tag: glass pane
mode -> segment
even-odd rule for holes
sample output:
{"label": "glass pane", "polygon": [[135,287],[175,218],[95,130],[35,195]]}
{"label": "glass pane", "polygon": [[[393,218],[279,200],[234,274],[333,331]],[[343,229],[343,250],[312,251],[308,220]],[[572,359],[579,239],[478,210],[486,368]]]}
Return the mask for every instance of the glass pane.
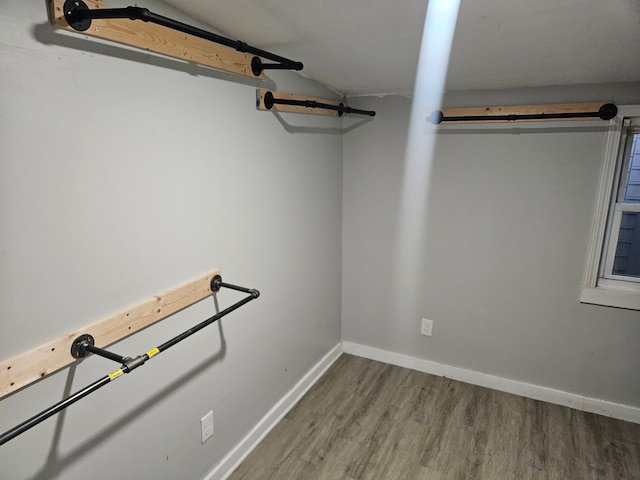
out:
{"label": "glass pane", "polygon": [[630,154],[629,169],[627,173],[625,191],[623,203],[640,203],[640,134],[633,134]]}
{"label": "glass pane", "polygon": [[624,212],[622,215],[620,228],[612,274],[617,275],[636,277],[640,277],[640,213],[636,212]]}

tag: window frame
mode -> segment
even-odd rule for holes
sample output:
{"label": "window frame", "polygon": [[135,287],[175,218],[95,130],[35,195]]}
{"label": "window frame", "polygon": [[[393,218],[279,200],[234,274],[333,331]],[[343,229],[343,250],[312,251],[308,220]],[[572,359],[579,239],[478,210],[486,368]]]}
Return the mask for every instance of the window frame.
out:
{"label": "window frame", "polygon": [[604,160],[600,174],[596,200],[596,205],[588,249],[588,255],[580,301],[586,303],[627,309],[640,310],[640,279],[609,274],[607,268],[611,267],[619,233],[619,218],[624,204],[618,201],[621,184],[621,173],[623,167],[627,130],[624,120],[633,119],[634,124],[640,120],[640,105],[619,107],[618,115],[611,120],[604,153]]}

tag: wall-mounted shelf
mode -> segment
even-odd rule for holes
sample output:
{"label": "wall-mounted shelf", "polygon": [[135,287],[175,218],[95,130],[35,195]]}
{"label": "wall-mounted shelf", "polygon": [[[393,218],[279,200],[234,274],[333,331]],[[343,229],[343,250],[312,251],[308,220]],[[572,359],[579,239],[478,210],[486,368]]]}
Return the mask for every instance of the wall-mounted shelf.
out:
{"label": "wall-mounted shelf", "polygon": [[439,124],[443,122],[472,123],[485,122],[545,121],[552,120],[566,120],[570,119],[579,120],[599,119],[608,120],[614,117],[617,113],[617,108],[614,104],[606,102],[596,102],[592,103],[551,104],[535,105],[503,106],[453,108],[433,111],[426,119],[429,123]]}
{"label": "wall-mounted shelf", "polygon": [[[95,381],[5,432],[0,434],[0,446],[13,439],[125,374],[131,373],[159,354],[183,341],[232,312],[260,296],[260,291],[223,282],[219,272],[214,272],[213,276],[205,276],[204,280],[209,280],[206,289],[202,284],[202,278],[166,293],[164,297],[156,297],[143,303],[124,313],[89,326],[79,334],[73,333],[68,335],[60,347],[67,347],[66,356],[75,359],[81,359],[93,354],[119,363],[120,367],[104,375]],[[97,345],[106,342],[108,338],[121,338],[133,332],[131,321],[135,321],[137,329],[154,322],[158,315],[164,317],[193,303],[201,297],[213,292],[218,292],[222,287],[244,293],[248,295],[230,306],[157,346],[137,356],[123,356]],[[39,351],[29,351],[36,360],[52,362],[50,359],[42,359]],[[14,366],[21,367],[20,363],[8,364],[7,370],[11,370]],[[175,302],[167,303],[170,296],[174,297]],[[135,319],[130,319],[134,311],[137,315]],[[29,360],[22,355],[19,360]],[[169,310],[162,310],[160,303]],[[194,290],[199,293],[194,297]],[[122,404],[127,401],[123,397]]]}
{"label": "wall-mounted shelf", "polygon": [[[304,66],[300,63],[257,48],[240,41],[230,39],[216,34],[154,13],[145,8],[134,6],[123,8],[105,8],[102,0],[49,0],[50,10],[50,20],[53,25],[71,31],[101,38],[159,53],[179,59],[255,78],[262,78],[264,69],[286,69],[301,70]],[[277,63],[264,64],[260,58],[265,58]]]}
{"label": "wall-mounted shelf", "polygon": [[0,398],[51,374],[76,361],[70,352],[74,339],[83,333],[90,333],[95,339],[97,346],[107,346],[136,332],[203,299],[213,293],[210,286],[213,277],[221,274],[218,269],[203,276],[93,323],[70,332],[60,337],[8,359],[0,362]]}
{"label": "wall-mounted shelf", "polygon": [[358,114],[362,115],[375,116],[375,111],[368,111],[352,108],[339,101],[316,98],[281,92],[276,92],[264,89],[257,89],[256,94],[256,106],[258,110],[309,114],[331,116],[341,116],[344,114]]}

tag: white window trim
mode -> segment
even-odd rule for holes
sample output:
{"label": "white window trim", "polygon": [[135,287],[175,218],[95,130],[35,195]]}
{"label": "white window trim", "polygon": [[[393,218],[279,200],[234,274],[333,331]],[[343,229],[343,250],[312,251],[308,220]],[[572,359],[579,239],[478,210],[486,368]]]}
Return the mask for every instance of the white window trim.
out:
{"label": "white window trim", "polygon": [[580,301],[584,303],[602,305],[636,310],[640,310],[640,283],[616,279],[605,279],[600,276],[601,257],[603,253],[608,216],[611,206],[612,193],[617,191],[618,185],[615,177],[622,134],[623,121],[625,117],[640,117],[640,106],[620,106],[616,117],[611,120],[604,153],[604,160],[601,171],[597,191],[596,203],[589,243],[586,269],[584,275]]}

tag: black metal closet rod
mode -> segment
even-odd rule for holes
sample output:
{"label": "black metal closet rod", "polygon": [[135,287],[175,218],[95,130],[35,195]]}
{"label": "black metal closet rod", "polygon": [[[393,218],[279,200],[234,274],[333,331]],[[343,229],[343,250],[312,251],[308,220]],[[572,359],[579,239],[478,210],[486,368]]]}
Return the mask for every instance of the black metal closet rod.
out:
{"label": "black metal closet rod", "polygon": [[311,108],[318,108],[338,111],[338,115],[340,116],[344,113],[352,113],[373,116],[377,115],[375,111],[366,111],[345,106],[341,103],[338,105],[324,103],[313,100],[278,99],[274,97],[272,92],[267,92],[264,97],[264,106],[270,110],[274,104],[278,104],[300,106]]}
{"label": "black metal closet rod", "polygon": [[[303,70],[303,64],[249,45],[244,42],[227,38],[207,31],[151,12],[146,8],[131,6],[123,8],[101,9],[91,9],[81,0],[67,0],[64,5],[64,14],[68,24],[77,31],[85,31],[90,27],[92,19],[110,19],[127,18],[133,20],[140,20],[156,24],[210,41],[233,48],[241,52],[255,55],[251,63],[252,71],[255,76],[259,76],[264,69],[282,69]],[[278,62],[275,64],[263,64],[259,57]]]}
{"label": "black metal closet rod", "polygon": [[507,121],[530,120],[548,120],[578,118],[599,118],[605,120],[609,120],[613,118],[617,115],[617,106],[611,103],[608,103],[601,106],[597,112],[578,112],[556,113],[524,114],[490,115],[449,116],[444,116],[443,112],[438,110],[431,113],[426,119],[433,124],[439,124],[443,122],[488,121]]}
{"label": "black metal closet rod", "polygon": [[222,287],[248,293],[249,295],[236,303],[153,349],[134,358],[121,356],[95,346],[93,336],[86,334],[77,337],[72,344],[71,353],[75,358],[82,358],[91,353],[116,361],[121,364],[120,368],[106,375],[63,400],[53,405],[27,420],[0,435],[0,445],[9,441],[95,391],[111,382],[123,374],[129,373],[153,357],[178,343],[254,299],[258,298],[260,294],[258,290],[242,287],[222,282],[221,276],[217,275],[211,280],[211,290],[216,292]]}

